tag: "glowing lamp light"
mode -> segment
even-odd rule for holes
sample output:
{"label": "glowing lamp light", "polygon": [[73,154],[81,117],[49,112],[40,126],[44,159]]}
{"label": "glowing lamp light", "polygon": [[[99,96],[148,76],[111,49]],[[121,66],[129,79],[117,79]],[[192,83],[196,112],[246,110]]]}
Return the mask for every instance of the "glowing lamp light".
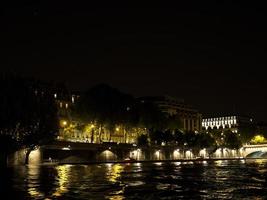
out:
{"label": "glowing lamp light", "polygon": [[63,127],[67,126],[68,122],[65,120],[61,120],[60,125],[61,123],[62,128]]}

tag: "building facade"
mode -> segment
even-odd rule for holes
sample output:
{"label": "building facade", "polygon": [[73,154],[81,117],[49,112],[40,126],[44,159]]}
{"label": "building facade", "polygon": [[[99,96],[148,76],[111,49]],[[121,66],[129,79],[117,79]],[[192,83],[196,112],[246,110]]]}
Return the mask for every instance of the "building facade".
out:
{"label": "building facade", "polygon": [[204,130],[212,129],[216,128],[217,129],[223,129],[223,130],[227,129],[232,131],[233,132],[237,133],[240,128],[240,127],[244,127],[251,126],[253,123],[253,119],[249,117],[243,116],[234,115],[230,116],[216,117],[208,118],[204,118],[202,121],[202,126]]}
{"label": "building facade", "polygon": [[170,116],[178,115],[182,123],[184,132],[185,131],[201,131],[202,127],[201,124],[202,120],[202,116],[197,109],[193,108],[192,106],[185,103],[183,99],[178,99],[168,96],[157,96],[155,97],[144,97],[140,98],[142,102],[143,101],[149,101],[155,103],[162,112],[165,113]]}

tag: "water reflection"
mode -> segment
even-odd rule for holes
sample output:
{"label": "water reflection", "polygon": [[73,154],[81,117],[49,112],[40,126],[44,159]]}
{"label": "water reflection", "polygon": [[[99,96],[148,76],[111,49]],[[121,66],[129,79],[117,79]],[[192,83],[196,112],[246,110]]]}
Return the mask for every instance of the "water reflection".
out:
{"label": "water reflection", "polygon": [[120,184],[121,184],[120,178],[122,173],[124,169],[124,166],[119,164],[106,164],[106,177],[108,181],[112,183],[117,184],[118,188],[119,189],[115,191],[110,193],[110,195],[108,195],[108,199],[113,200],[120,200],[124,199],[123,195],[123,189]]}
{"label": "water reflection", "polygon": [[121,172],[123,171],[124,167],[122,165],[118,164],[106,164],[107,168],[105,169],[107,169],[106,174],[107,179],[111,182],[115,182],[119,181],[120,175],[121,177]]}
{"label": "water reflection", "polygon": [[45,194],[41,192],[39,188],[40,172],[40,167],[38,166],[29,166],[28,168],[28,172],[27,183],[28,193],[31,197],[35,199],[44,198]]}
{"label": "water reflection", "polygon": [[68,187],[70,180],[69,181],[70,167],[72,166],[68,165],[61,165],[56,167],[57,173],[58,174],[57,181],[58,183],[56,188],[55,191],[52,196],[56,196],[57,197],[61,196],[65,193],[68,192]]}
{"label": "water reflection", "polygon": [[267,195],[266,186],[267,170],[267,163],[263,160],[258,160],[254,161],[250,160],[249,162],[234,161],[194,162],[187,163],[183,162],[163,163],[104,164],[94,165],[71,165],[49,166],[41,166],[21,167],[15,168],[12,177],[12,187],[8,189],[19,196],[15,200],[26,199],[97,199],[108,199],[112,200],[133,199],[258,199],[266,199]]}

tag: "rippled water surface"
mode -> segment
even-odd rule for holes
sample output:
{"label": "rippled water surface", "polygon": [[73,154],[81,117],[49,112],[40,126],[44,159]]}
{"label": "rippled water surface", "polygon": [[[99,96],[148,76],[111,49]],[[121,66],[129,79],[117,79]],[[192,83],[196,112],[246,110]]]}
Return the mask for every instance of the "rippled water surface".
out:
{"label": "rippled water surface", "polygon": [[260,160],[247,162],[241,161],[222,161],[191,163],[143,163],[121,164],[72,165],[15,167],[7,169],[9,170],[1,176],[1,192],[5,192],[9,196],[5,199],[87,199],[109,199],[113,200],[128,199],[206,199],[267,199],[267,162]]}

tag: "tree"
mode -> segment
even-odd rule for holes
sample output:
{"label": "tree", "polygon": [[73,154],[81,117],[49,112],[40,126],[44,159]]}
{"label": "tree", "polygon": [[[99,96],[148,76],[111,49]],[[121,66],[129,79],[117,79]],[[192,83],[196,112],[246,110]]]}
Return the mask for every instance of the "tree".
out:
{"label": "tree", "polygon": [[256,127],[253,125],[252,124],[248,125],[239,127],[238,133],[240,134],[240,138],[243,144],[245,144],[251,141],[251,140],[256,134]]}
{"label": "tree", "polygon": [[93,122],[95,124],[99,127],[99,139],[100,137],[104,126],[108,130],[110,134],[109,140],[111,138],[113,133],[116,125],[125,124],[128,122],[127,126],[131,126],[130,119],[131,108],[134,103],[134,99],[131,95],[125,94],[116,89],[109,86],[105,84],[100,84],[86,91],[84,95],[80,99],[77,103],[76,108],[74,112],[77,118],[85,123]]}
{"label": "tree", "polygon": [[147,128],[148,129],[152,131],[152,132],[158,130],[162,130],[166,129],[166,117],[159,109],[156,105],[150,102],[137,102],[135,106],[136,115],[138,120],[138,126]]}
{"label": "tree", "polygon": [[250,142],[253,144],[263,144],[267,142],[264,136],[262,135],[257,135],[253,137]]}
{"label": "tree", "polygon": [[227,148],[232,149],[236,149],[236,150],[242,147],[242,143],[237,133],[233,133],[233,132],[229,130],[230,131],[225,131],[224,134],[224,146]]}
{"label": "tree", "polygon": [[151,144],[160,145],[161,145],[161,144],[163,141],[163,134],[164,134],[163,132],[158,130],[154,131],[153,130],[149,132],[149,139],[150,137]]}
{"label": "tree", "polygon": [[201,149],[205,148],[209,148],[214,147],[216,146],[216,142],[214,138],[208,133],[204,132],[202,132],[198,134],[199,145]]}
{"label": "tree", "polygon": [[147,146],[148,144],[148,136],[143,134],[139,136],[138,136],[137,140],[137,144],[140,146]]}
{"label": "tree", "polygon": [[261,135],[265,137],[266,139],[267,137],[267,124],[264,122],[259,122],[257,125],[256,131],[254,132],[258,133],[254,135]]}
{"label": "tree", "polygon": [[17,149],[18,149],[18,147],[11,135],[0,135],[0,153],[1,151],[0,156],[0,167],[6,167],[7,157],[9,153],[11,153]]}
{"label": "tree", "polygon": [[166,122],[167,120],[166,127],[167,129],[175,131],[173,130],[179,130],[183,127],[182,124],[181,117],[180,119],[179,115],[173,115],[168,117],[167,116]]}
{"label": "tree", "polygon": [[12,138],[12,142],[14,146],[27,148],[26,158],[25,162],[27,165],[29,153],[37,146],[48,142],[54,139],[58,130],[57,109],[53,96],[53,92],[46,88],[46,84],[42,84],[38,81],[32,79],[28,79],[17,77],[8,77],[0,80],[0,88],[1,92],[0,101],[0,130],[2,135],[10,135]]}
{"label": "tree", "polygon": [[197,155],[201,149],[208,148],[212,148],[213,150],[216,146],[216,143],[214,138],[208,133],[204,132],[197,133],[192,131],[191,131],[184,134],[184,141],[187,145],[188,148],[192,149],[194,155]]}
{"label": "tree", "polygon": [[185,140],[185,134],[178,129],[179,130],[175,130],[174,135],[174,140],[178,146],[183,146],[186,141]]}
{"label": "tree", "polygon": [[173,136],[172,131],[168,130],[164,132],[162,136],[163,141],[167,144],[174,142],[174,134]]}
{"label": "tree", "polygon": [[223,139],[222,141],[223,135],[223,130],[221,129],[217,129],[215,126],[213,129],[209,129],[207,132],[213,137],[217,145],[218,146],[224,145],[223,144]]}

